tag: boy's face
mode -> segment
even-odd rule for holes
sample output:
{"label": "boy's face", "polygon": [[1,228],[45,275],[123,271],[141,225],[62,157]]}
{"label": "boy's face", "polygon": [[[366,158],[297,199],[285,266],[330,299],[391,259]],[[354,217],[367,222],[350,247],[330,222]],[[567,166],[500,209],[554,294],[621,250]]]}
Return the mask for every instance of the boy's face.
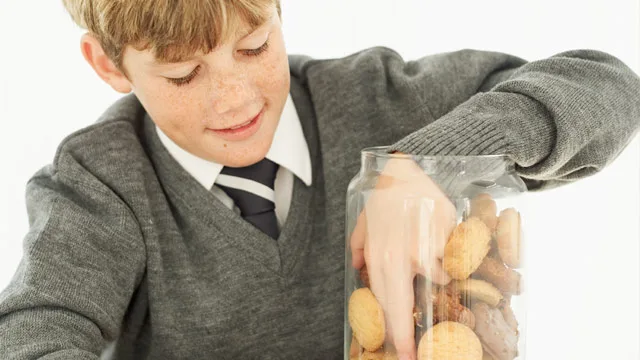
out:
{"label": "boy's face", "polygon": [[123,62],[132,89],[158,127],[177,144],[194,155],[232,167],[248,166],[264,158],[269,149],[289,92],[290,80],[288,60],[284,44],[280,19],[274,7],[273,14],[267,22],[248,34],[248,26],[238,29],[239,34],[204,56],[199,53],[191,60],[179,63],[158,64],[150,50],[140,51],[128,46],[124,54]]}

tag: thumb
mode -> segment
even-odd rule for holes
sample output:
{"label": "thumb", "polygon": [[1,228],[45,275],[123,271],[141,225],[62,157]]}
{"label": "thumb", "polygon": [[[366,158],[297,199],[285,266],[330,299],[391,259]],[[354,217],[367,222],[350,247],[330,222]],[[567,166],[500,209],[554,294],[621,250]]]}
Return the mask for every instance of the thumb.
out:
{"label": "thumb", "polygon": [[359,269],[364,265],[364,247],[366,236],[366,216],[364,210],[363,210],[358,217],[355,227],[350,239],[350,243],[352,258],[352,264],[354,268]]}

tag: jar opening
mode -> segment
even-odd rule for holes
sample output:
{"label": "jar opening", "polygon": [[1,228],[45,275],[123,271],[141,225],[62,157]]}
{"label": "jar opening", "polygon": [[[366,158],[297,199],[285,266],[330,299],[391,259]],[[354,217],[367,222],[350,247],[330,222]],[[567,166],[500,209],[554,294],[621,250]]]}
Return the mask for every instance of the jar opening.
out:
{"label": "jar opening", "polygon": [[361,153],[364,158],[401,159],[420,160],[443,161],[441,160],[454,161],[480,161],[485,160],[494,162],[503,161],[508,164],[514,163],[513,161],[508,155],[504,154],[480,155],[421,155],[397,153],[390,153],[390,146],[379,146],[375,147],[362,148]]}
{"label": "jar opening", "polygon": [[466,156],[448,155],[421,155],[394,153],[390,153],[390,147],[384,146],[364,148],[361,152],[361,174],[367,174],[374,177],[386,169],[386,164],[390,161],[404,160],[415,162],[421,170],[444,188],[453,198],[461,193],[463,189],[471,187],[478,188],[491,188],[516,177],[515,162],[507,155],[502,154],[494,155],[470,155]]}
{"label": "jar opening", "polygon": [[358,177],[363,188],[374,187],[381,173],[393,177],[393,173],[387,173],[389,161],[403,160],[412,162],[419,167],[422,172],[430,177],[452,201],[470,198],[480,193],[489,193],[496,197],[513,196],[514,193],[522,193],[527,191],[525,182],[517,175],[515,161],[507,154],[485,155],[467,155],[463,156],[453,155],[422,155],[395,153],[390,152],[391,146],[380,146],[361,149],[361,165]]}

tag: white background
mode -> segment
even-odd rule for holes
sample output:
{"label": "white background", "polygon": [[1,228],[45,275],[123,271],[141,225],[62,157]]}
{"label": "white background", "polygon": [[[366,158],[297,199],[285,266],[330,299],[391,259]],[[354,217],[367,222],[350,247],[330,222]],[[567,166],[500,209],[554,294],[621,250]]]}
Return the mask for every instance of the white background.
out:
{"label": "white background", "polygon": [[[639,292],[640,147],[638,136],[615,162],[599,174],[564,188],[528,196],[527,243],[529,311],[527,337],[528,359],[639,359]],[[639,73],[640,26],[638,2],[629,0],[553,1],[495,1],[283,0],[284,29],[289,52],[321,57],[343,56],[369,46],[384,45],[395,49],[408,59],[439,52],[467,48],[503,51],[534,61],[573,48],[592,48],[612,53]],[[31,1],[0,0],[0,132],[0,290],[7,285],[20,259],[22,239],[28,228],[24,199],[24,184],[35,171],[52,160],[55,149],[64,136],[93,122],[108,105],[120,96],[99,80],[82,58],[78,48],[80,32],[64,12],[60,1]]]}

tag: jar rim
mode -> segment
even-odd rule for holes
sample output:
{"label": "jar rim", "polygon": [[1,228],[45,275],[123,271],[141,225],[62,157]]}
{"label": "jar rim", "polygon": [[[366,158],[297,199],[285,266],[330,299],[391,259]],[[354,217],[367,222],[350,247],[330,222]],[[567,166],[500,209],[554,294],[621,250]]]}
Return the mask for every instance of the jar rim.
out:
{"label": "jar rim", "polygon": [[477,155],[421,155],[415,154],[393,153],[388,152],[389,146],[377,146],[373,147],[368,147],[361,150],[361,155],[365,156],[390,158],[399,159],[411,159],[415,160],[417,158],[425,160],[462,160],[473,159],[502,160],[510,163],[514,160],[509,156],[505,154]]}

